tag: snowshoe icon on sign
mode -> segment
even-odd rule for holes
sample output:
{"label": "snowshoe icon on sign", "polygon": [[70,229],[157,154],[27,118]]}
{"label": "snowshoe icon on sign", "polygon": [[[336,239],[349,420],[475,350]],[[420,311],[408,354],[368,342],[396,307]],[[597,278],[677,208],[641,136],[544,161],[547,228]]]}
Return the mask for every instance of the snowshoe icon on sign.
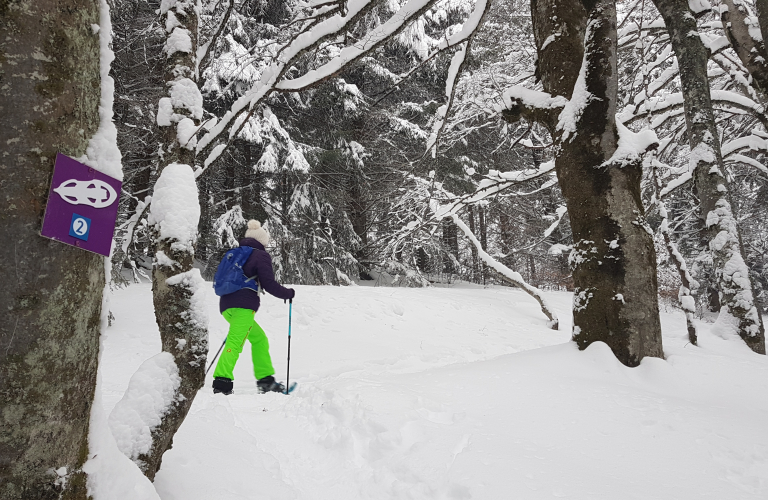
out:
{"label": "snowshoe icon on sign", "polygon": [[82,181],[74,179],[70,179],[61,183],[58,187],[53,189],[63,200],[70,204],[75,205],[84,204],[98,209],[107,207],[113,204],[117,198],[117,194],[114,188],[105,182],[97,179]]}

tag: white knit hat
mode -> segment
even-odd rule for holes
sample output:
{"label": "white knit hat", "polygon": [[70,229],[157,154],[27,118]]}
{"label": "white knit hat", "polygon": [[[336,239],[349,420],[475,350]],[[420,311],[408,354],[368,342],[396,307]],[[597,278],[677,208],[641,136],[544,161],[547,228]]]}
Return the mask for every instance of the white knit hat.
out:
{"label": "white knit hat", "polygon": [[270,240],[270,236],[267,230],[261,227],[261,223],[256,220],[250,220],[248,223],[248,229],[246,230],[245,237],[248,238],[254,238],[259,242],[266,248]]}

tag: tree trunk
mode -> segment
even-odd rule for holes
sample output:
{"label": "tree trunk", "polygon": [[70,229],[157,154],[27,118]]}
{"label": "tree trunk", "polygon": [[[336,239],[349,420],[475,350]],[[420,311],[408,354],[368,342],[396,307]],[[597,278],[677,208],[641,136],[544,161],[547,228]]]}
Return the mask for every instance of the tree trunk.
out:
{"label": "tree trunk", "polygon": [[[478,206],[478,222],[480,235],[479,240],[480,241],[482,250],[487,251],[487,235],[486,212],[484,206]],[[486,266],[484,262],[480,262],[481,271],[482,277],[482,282],[485,286],[488,276],[488,271]]]}
{"label": "tree trunk", "polygon": [[618,132],[615,117],[618,90],[616,50],[616,14],[614,1],[585,2],[587,9],[579,3],[560,0],[534,0],[532,7],[534,31],[539,57],[538,70],[545,90],[553,96],[571,97],[562,112],[547,112],[552,119],[547,123],[555,142],[557,176],[567,204],[574,240],[571,262],[575,287],[573,337],[581,350],[598,340],[608,344],[618,359],[627,366],[637,366],[645,356],[663,357],[657,296],[656,257],[650,230],[645,223],[640,195],[641,165],[640,151],[633,157],[614,158],[618,144]]}
{"label": "tree trunk", "polygon": [[[171,28],[165,50],[167,58],[166,77],[171,97],[161,99],[157,120],[165,139],[160,167],[161,171],[154,191],[150,216],[156,260],[153,272],[153,296],[156,320],[160,332],[163,350],[174,356],[181,382],[171,406],[167,408],[160,423],[152,432],[153,441],[149,453],[139,456],[137,463],[151,481],[160,467],[164,452],[171,448],[173,437],[186,416],[197,392],[203,386],[208,336],[206,322],[201,319],[195,303],[195,291],[204,285],[198,271],[193,269],[194,245],[196,239],[200,213],[198,194],[192,171],[195,155],[193,138],[183,141],[185,127],[198,125],[202,116],[202,98],[197,90],[195,68],[195,51],[197,44],[197,20],[196,5],[193,0],[177,1],[174,8],[161,13],[161,25]],[[169,211],[175,216],[185,213],[187,232],[181,237],[176,230],[169,233],[166,228],[179,222],[168,220]],[[165,211],[163,205],[170,197],[173,210]],[[177,41],[189,37],[188,45]]]}
{"label": "tree trunk", "polygon": [[458,259],[458,234],[456,224],[449,218],[442,219],[442,242],[444,254],[443,259],[443,271],[449,275],[458,271],[455,267],[451,255],[457,259]]}
{"label": "tree trunk", "polygon": [[0,246],[0,274],[4,279],[0,295],[0,499],[86,499],[86,475],[80,470],[88,455],[89,421],[96,380],[102,297],[105,280],[103,257],[39,236],[57,151],[77,158],[85,153],[88,141],[98,128],[100,88],[99,36],[94,34],[91,26],[99,23],[99,2],[90,0],[0,2],[0,139],[4,153],[0,158],[0,183],[4,197],[0,206],[1,234],[4,244]]}
{"label": "tree trunk", "polygon": [[708,53],[698,34],[696,21],[689,8],[687,0],[654,0],[665,22],[678,62],[691,155],[690,159],[696,190],[700,200],[700,216],[704,224],[704,234],[711,253],[721,304],[721,313],[731,314],[738,323],[738,333],[751,349],[758,353],[765,354],[765,336],[762,318],[755,306],[753,288],[745,262],[741,239],[732,207],[729,183],[726,177],[711,100],[707,71]]}
{"label": "tree trunk", "polygon": [[724,30],[734,50],[752,77],[754,86],[764,93],[768,90],[768,54],[763,40],[756,40],[750,33],[750,27],[747,23],[749,13],[746,6],[742,0],[723,0],[723,5],[728,9],[720,11]]}
{"label": "tree trunk", "polygon": [[[472,270],[471,281],[475,282],[479,282],[478,275],[478,251],[475,245],[471,246],[472,264]],[[475,222],[474,205],[467,205],[467,216],[469,223],[469,227],[472,234],[476,234]]]}

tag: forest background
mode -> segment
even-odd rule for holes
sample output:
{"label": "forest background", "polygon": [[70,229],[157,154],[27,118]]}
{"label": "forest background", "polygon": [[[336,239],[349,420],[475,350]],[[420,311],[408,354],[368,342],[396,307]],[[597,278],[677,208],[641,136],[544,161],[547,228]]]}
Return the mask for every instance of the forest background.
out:
{"label": "forest background", "polygon": [[[68,4],[0,3],[5,39],[3,50],[3,191],[11,202],[2,211],[5,235],[16,243],[0,249],[5,275],[17,283],[0,291],[6,349],[0,354],[6,411],[0,450],[8,485],[50,483],[40,464],[64,456],[81,480],[98,363],[100,318],[108,319],[103,286],[122,287],[151,274],[155,313],[170,379],[180,381],[152,427],[151,446],[133,460],[151,480],[203,381],[209,335],[198,292],[211,277],[223,251],[235,245],[248,219],[259,219],[271,231],[276,278],[287,284],[424,286],[462,281],[517,285],[538,301],[550,327],[558,329],[557,317],[538,291],[543,288],[573,291],[573,339],[582,350],[595,341],[606,342],[621,363],[636,367],[645,356],[663,357],[658,302],[685,311],[690,342],[697,343],[695,319],[726,321],[754,352],[766,353],[762,313],[768,307],[765,228],[768,125],[765,106],[768,83],[768,5],[734,0],[532,1],[366,1],[136,0],[91,2],[72,0]],[[55,151],[64,152],[124,181],[112,258],[108,261],[38,238]],[[29,447],[42,432],[51,446]],[[28,371],[30,355],[41,369]]]}

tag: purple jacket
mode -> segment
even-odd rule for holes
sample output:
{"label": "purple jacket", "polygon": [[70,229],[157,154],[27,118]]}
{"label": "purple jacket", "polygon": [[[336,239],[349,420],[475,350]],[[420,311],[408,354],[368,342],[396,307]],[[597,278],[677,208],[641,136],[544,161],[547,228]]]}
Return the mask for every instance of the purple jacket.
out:
{"label": "purple jacket", "polygon": [[[254,251],[243,266],[244,273],[249,277],[257,276],[261,287],[271,295],[284,300],[291,299],[295,296],[295,290],[283,287],[276,282],[274,275],[271,256],[265,250],[263,245],[253,238],[244,238],[239,241],[239,245],[252,247]],[[260,305],[259,294],[251,289],[243,289],[220,297],[220,313],[230,308],[242,308],[257,311]]]}

